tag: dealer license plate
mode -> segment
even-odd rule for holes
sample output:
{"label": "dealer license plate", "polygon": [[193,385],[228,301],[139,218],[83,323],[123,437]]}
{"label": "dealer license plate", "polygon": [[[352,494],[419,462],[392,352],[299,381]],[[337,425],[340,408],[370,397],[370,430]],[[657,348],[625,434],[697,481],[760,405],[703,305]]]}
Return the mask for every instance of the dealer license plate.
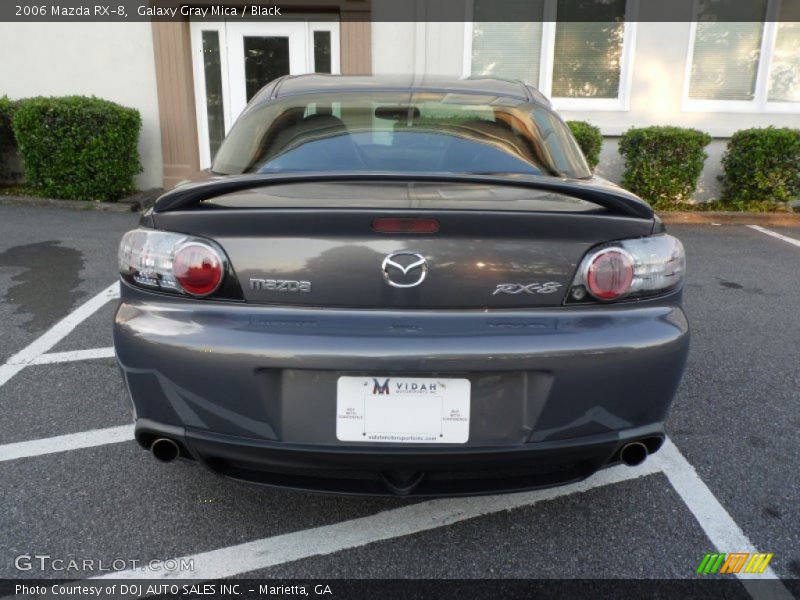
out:
{"label": "dealer license plate", "polygon": [[337,384],[337,412],[336,431],[338,440],[352,442],[427,443],[467,443],[469,436],[470,404],[470,382],[466,379],[455,379],[379,376],[341,376]]}

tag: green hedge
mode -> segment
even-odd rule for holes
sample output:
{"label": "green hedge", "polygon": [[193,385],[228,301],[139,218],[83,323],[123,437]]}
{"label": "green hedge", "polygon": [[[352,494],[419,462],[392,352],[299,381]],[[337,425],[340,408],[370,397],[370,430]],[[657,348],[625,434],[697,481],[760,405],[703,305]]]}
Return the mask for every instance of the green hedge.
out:
{"label": "green hedge", "polygon": [[8,99],[7,95],[0,97],[0,181],[9,177],[8,169],[3,160],[16,146],[12,125],[12,119],[16,107],[16,103]]}
{"label": "green hedge", "polygon": [[725,202],[738,203],[750,201],[775,201],[784,202],[792,200],[800,194],[800,129],[767,127],[742,130],[736,132],[729,141],[722,162],[724,171],[723,180],[723,198]]}
{"label": "green hedge", "polygon": [[603,140],[600,129],[584,121],[567,121],[567,124],[581,149],[591,169],[594,170],[598,163]]}
{"label": "green hedge", "polygon": [[624,187],[643,198],[656,208],[660,209],[673,207],[690,199],[694,192],[707,155],[703,149],[712,141],[709,135],[698,130],[675,127],[648,127],[630,129],[621,137],[619,151],[625,159],[625,166],[622,181]]}
{"label": "green hedge", "polygon": [[33,98],[20,102],[14,114],[12,122],[20,157],[28,183],[41,189],[43,195],[72,199],[112,201],[134,190],[134,176],[142,170],[136,153],[141,121],[138,111],[93,97],[70,96],[55,98]]}

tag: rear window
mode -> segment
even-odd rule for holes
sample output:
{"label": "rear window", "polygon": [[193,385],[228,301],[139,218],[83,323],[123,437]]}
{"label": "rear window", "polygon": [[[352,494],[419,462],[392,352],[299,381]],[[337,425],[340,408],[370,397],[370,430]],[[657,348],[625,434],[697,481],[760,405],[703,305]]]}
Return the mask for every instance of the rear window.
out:
{"label": "rear window", "polygon": [[355,94],[316,94],[300,95],[249,107],[238,120],[217,154],[212,170],[221,174],[319,172],[353,172],[501,174],[524,174],[586,179],[591,173],[568,128],[550,111],[537,105],[509,98],[471,94],[407,93],[361,93]]}

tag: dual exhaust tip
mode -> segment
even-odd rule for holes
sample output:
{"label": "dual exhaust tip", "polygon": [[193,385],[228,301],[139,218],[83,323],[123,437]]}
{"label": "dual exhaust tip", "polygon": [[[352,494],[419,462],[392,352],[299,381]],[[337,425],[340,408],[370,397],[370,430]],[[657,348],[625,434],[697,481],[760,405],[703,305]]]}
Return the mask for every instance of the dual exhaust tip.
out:
{"label": "dual exhaust tip", "polygon": [[180,457],[181,452],[180,447],[175,441],[168,438],[157,438],[151,445],[150,450],[153,456],[159,461],[165,463],[169,463]]}
{"label": "dual exhaust tip", "polygon": [[644,443],[636,441],[626,444],[621,448],[619,456],[622,463],[632,467],[642,464],[647,458],[649,454],[648,448]]}

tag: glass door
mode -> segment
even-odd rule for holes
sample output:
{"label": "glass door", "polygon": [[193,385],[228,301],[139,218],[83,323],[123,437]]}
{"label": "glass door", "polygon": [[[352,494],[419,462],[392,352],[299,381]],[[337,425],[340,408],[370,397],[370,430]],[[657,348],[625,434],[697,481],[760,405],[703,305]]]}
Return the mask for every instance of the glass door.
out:
{"label": "glass door", "polygon": [[229,63],[229,83],[231,91],[231,107],[233,114],[238,116],[252,97],[265,85],[274,79],[289,74],[305,73],[310,71],[305,38],[306,34],[305,22],[246,22],[227,23]]}
{"label": "glass door", "polygon": [[251,98],[265,85],[274,79],[289,74],[318,73],[339,73],[339,24],[335,21],[312,21],[307,19],[290,21],[253,21],[193,22],[191,26],[199,150],[201,168],[208,168],[225,135]]}

